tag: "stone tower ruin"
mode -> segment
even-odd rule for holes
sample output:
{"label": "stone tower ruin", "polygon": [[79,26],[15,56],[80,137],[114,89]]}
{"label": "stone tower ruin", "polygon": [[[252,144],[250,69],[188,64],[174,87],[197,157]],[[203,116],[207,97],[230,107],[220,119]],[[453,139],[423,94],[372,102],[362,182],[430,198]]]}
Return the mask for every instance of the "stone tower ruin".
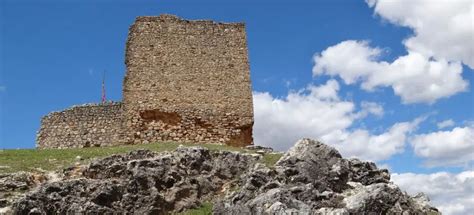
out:
{"label": "stone tower ruin", "polygon": [[242,146],[252,144],[253,109],[245,27],[243,23],[220,23],[204,20],[184,20],[172,15],[138,17],[130,28],[126,46],[125,63],[127,69],[123,84],[123,102],[87,105],[76,107],[60,112],[54,112],[44,117],[37,138],[37,147],[44,148],[81,147],[126,144],[150,143],[160,141],[169,141],[203,143],[222,143],[235,146]]}
{"label": "stone tower ruin", "polygon": [[210,21],[191,21],[183,20],[175,16],[163,15],[158,17],[139,17],[130,28],[126,51],[126,59],[127,71],[124,81],[123,97],[126,113],[127,127],[131,128],[128,137],[135,142],[165,140],[182,140],[196,142],[220,142],[235,145],[249,145],[252,141],[253,110],[245,28],[243,23],[233,23],[227,24]]}

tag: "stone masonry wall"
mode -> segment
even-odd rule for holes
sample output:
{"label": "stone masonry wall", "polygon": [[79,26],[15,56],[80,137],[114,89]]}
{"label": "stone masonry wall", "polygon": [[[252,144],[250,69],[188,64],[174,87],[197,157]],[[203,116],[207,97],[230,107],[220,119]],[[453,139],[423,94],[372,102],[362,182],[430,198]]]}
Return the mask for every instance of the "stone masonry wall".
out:
{"label": "stone masonry wall", "polygon": [[117,145],[124,142],[122,123],[122,103],[105,103],[103,104],[91,104],[73,107],[60,112],[53,112],[42,118],[40,130],[37,135],[37,148],[60,148],[93,147],[100,146]]}
{"label": "stone masonry wall", "polygon": [[245,27],[243,23],[220,23],[200,20],[192,21],[184,20],[172,15],[162,15],[153,17],[138,17],[130,28],[126,48],[126,62],[127,69],[123,87],[123,103],[112,103],[77,106],[63,111],[50,113],[42,119],[40,129],[37,136],[37,148],[64,148],[147,143],[159,141],[170,141],[204,143],[224,143],[229,145],[240,146],[252,144],[253,109]]}
{"label": "stone masonry wall", "polygon": [[245,27],[243,23],[218,23],[211,21],[192,21],[184,20],[172,15],[163,15],[156,17],[138,17],[135,22],[130,28],[126,49],[126,60],[127,70],[123,88],[125,119],[124,125],[128,128],[126,141],[130,143],[143,143],[172,140],[176,141],[225,143],[231,145],[247,145],[252,144],[253,109]]}

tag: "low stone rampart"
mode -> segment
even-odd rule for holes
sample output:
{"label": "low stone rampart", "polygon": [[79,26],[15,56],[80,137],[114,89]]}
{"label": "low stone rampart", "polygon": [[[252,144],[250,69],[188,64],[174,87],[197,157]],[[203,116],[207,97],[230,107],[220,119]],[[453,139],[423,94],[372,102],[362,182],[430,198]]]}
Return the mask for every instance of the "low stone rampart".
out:
{"label": "low stone rampart", "polygon": [[93,147],[115,145],[121,144],[123,140],[122,111],[122,103],[118,102],[108,102],[101,104],[87,104],[79,106],[74,106],[68,109],[57,112],[53,112],[43,117],[41,121],[41,126],[37,136],[37,148],[72,148]]}

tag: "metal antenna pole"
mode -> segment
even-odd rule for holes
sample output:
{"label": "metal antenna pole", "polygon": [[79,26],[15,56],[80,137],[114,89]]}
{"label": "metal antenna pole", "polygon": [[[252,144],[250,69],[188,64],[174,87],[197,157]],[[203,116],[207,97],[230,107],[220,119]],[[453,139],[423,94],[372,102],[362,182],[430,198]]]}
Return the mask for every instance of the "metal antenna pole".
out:
{"label": "metal antenna pole", "polygon": [[102,95],[101,102],[104,103],[106,102],[106,98],[105,83],[105,69],[103,73],[102,88]]}

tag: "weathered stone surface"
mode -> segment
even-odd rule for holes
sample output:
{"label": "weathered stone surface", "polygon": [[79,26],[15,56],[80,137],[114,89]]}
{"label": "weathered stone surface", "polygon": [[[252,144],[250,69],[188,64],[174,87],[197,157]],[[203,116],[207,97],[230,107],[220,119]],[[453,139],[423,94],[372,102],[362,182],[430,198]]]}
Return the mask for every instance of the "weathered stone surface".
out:
{"label": "weathered stone surface", "polygon": [[88,104],[74,107],[58,112],[53,112],[42,118],[40,129],[37,135],[36,146],[39,148],[63,148],[92,147],[116,145],[123,143],[124,138],[123,117],[122,113],[123,109],[122,104],[118,102],[109,102],[100,104]]}
{"label": "weathered stone surface", "polygon": [[225,185],[235,179],[257,161],[261,157],[227,151],[217,152],[199,147],[179,148],[173,152],[168,152],[159,154],[144,150],[135,151],[124,155],[115,155],[92,163],[83,169],[82,177],[74,179],[68,179],[43,185],[37,190],[30,193],[13,205],[14,213],[21,214],[27,214],[32,211],[36,211],[40,213],[57,213],[62,214],[94,212],[99,214],[108,213],[131,213],[160,214],[197,207],[202,202],[221,192]]}
{"label": "weathered stone surface", "polygon": [[237,152],[213,151],[199,147],[179,148],[174,152],[155,153],[145,150],[134,151],[124,155],[114,155],[94,162],[82,168],[72,168],[65,170],[63,180],[42,185],[19,200],[12,207],[16,214],[81,213],[106,213],[121,214],[126,213],[163,214],[197,207],[204,201],[212,200],[214,204],[213,213],[218,214],[334,214],[439,214],[438,210],[428,205],[428,199],[423,195],[410,197],[389,180],[388,170],[379,170],[375,164],[354,159],[346,160],[333,148],[313,140],[303,139],[296,143],[273,167],[269,167],[260,162],[262,155]]}
{"label": "weathered stone surface", "polygon": [[388,171],[384,170],[378,170],[374,163],[343,159],[335,149],[319,142],[307,139],[302,139],[282,157],[272,169],[262,165],[257,165],[240,178],[241,189],[229,195],[224,199],[216,202],[213,210],[215,214],[290,214],[296,212],[300,214],[423,214],[429,213],[438,214],[437,210],[431,207],[420,198],[415,199],[402,192],[398,187],[390,182]]}
{"label": "weathered stone surface", "polygon": [[138,17],[130,28],[126,49],[126,58],[127,72],[125,77],[123,94],[126,113],[127,125],[132,126],[129,130],[128,141],[140,143],[144,141],[149,142],[165,140],[180,141],[189,141],[202,143],[217,142],[232,145],[248,145],[252,143],[253,108],[245,28],[244,23],[217,23],[212,21],[198,20],[192,21],[184,20],[172,15],[162,15],[157,17]]}
{"label": "weathered stone surface", "polygon": [[24,172],[17,172],[19,173],[1,174],[0,175],[0,193],[12,191],[25,191],[32,187],[36,182],[34,175],[30,173]]}
{"label": "weathered stone surface", "polygon": [[351,181],[363,183],[361,184],[365,185],[369,185],[375,183],[388,183],[390,180],[390,175],[386,169],[378,169],[374,163],[372,162],[367,162],[361,161],[357,159],[351,159],[349,160],[350,170],[350,175]]}
{"label": "weathered stone surface", "polygon": [[15,173],[0,174],[0,214],[11,214],[11,204],[21,197],[22,194],[34,188],[40,184],[48,180],[51,180],[53,176],[47,174],[43,172],[37,172],[33,173],[27,172],[19,172]]}
{"label": "weathered stone surface", "polygon": [[261,154],[272,153],[273,151],[274,150],[270,147],[266,147],[257,145],[248,145],[250,146],[246,146],[245,149],[250,150],[252,150],[256,152],[257,153]]}
{"label": "weathered stone surface", "polygon": [[219,23],[201,20],[189,21],[170,15],[138,17],[130,28],[126,46],[125,63],[127,68],[123,88],[123,103],[99,104],[74,107],[65,111],[52,113],[44,117],[37,139],[37,147],[44,148],[84,147],[122,144],[135,144],[162,141],[172,141],[202,143],[223,143],[236,146],[243,146],[252,144],[253,109],[245,27],[243,23]]}

